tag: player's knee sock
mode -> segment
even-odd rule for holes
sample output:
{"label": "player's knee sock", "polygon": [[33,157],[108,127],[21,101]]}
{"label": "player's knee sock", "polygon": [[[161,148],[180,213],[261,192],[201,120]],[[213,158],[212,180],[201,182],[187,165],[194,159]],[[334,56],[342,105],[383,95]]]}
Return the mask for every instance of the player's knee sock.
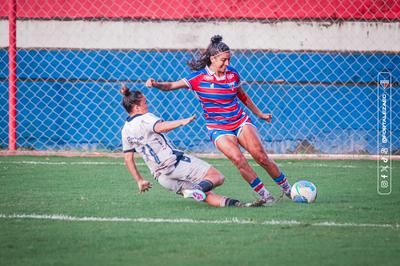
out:
{"label": "player's knee sock", "polygon": [[211,181],[207,180],[202,180],[202,181],[195,185],[194,188],[197,189],[202,190],[200,191],[206,192],[211,191],[213,189],[214,185]]}
{"label": "player's knee sock", "polygon": [[237,206],[240,202],[240,201],[235,199],[229,198],[226,198],[222,199],[220,206],[223,207],[233,206]]}
{"label": "player's knee sock", "polygon": [[251,180],[250,185],[253,190],[254,191],[260,195],[263,199],[267,198],[270,194],[268,190],[265,187],[261,180],[257,177],[252,181]]}
{"label": "player's knee sock", "polygon": [[281,173],[278,177],[274,178],[273,179],[276,184],[280,186],[283,191],[286,192],[290,191],[291,187],[290,183],[288,181],[283,172],[281,172]]}

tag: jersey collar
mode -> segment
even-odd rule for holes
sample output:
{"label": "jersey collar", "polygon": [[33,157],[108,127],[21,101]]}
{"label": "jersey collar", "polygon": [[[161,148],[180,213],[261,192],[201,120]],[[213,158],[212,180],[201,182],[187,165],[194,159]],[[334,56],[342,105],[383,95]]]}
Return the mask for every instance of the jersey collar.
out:
{"label": "jersey collar", "polygon": [[144,115],[142,114],[135,114],[137,115],[129,116],[128,116],[126,120],[128,121],[126,122],[129,122],[133,120],[135,118]]}
{"label": "jersey collar", "polygon": [[227,79],[226,78],[226,70],[223,76],[221,77],[216,76],[215,73],[216,72],[214,72],[207,66],[206,65],[205,69],[208,75],[213,76],[219,81]]}

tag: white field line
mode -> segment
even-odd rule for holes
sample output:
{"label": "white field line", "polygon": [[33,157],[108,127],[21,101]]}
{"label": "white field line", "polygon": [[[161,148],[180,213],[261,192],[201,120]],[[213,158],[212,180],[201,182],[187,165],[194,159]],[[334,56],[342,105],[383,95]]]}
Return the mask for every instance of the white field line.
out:
{"label": "white field line", "polygon": [[[119,165],[123,166],[125,164],[122,162],[93,162],[89,161],[73,162],[69,162],[61,161],[57,162],[35,161],[1,161],[0,159],[0,164],[16,164],[39,165],[91,165],[89,166],[98,165],[102,165],[106,166]],[[300,165],[309,167],[334,168],[360,168],[361,166],[349,165],[330,165],[322,163],[310,163],[304,162]],[[291,162],[280,162],[279,165],[282,166],[291,165]],[[221,167],[227,164],[212,164],[213,166],[217,167]],[[145,166],[145,163],[137,162],[136,161],[136,165],[141,166]],[[249,163],[253,167],[260,167],[257,163]],[[374,166],[367,166],[367,168],[374,168],[377,166],[373,165]],[[361,167],[365,168],[365,166]]]}
{"label": "white field line", "polygon": [[292,226],[307,226],[330,227],[346,227],[369,228],[383,228],[396,229],[400,228],[400,224],[378,224],[356,223],[341,223],[326,221],[325,222],[309,223],[293,220],[272,220],[260,221],[244,220],[236,218],[228,218],[220,220],[199,220],[187,218],[178,218],[174,219],[164,218],[148,218],[144,217],[136,218],[114,217],[79,217],[57,214],[58,215],[40,214],[0,214],[0,219],[28,219],[47,220],[58,221],[81,222],[122,222],[145,223],[160,223],[165,224],[169,223],[174,224],[234,224],[245,225],[249,224],[256,225],[269,225]]}

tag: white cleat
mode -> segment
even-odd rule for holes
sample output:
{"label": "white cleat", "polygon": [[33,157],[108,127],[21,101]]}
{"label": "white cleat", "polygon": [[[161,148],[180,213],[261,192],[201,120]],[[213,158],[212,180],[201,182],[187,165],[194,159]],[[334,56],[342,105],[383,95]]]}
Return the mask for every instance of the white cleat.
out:
{"label": "white cleat", "polygon": [[267,196],[268,197],[261,199],[263,200],[265,204],[273,204],[277,202],[278,201],[280,200],[278,199],[279,200],[275,199],[275,197],[270,194]]}
{"label": "white cleat", "polygon": [[206,195],[203,191],[196,189],[185,189],[187,190],[183,190],[182,193],[184,198],[193,198],[195,200],[200,202],[205,200],[206,199]]}
{"label": "white cleat", "polygon": [[272,205],[278,202],[282,199],[283,195],[283,193],[280,197],[276,198],[270,194],[265,198],[260,199],[261,202],[263,202],[263,205],[268,206],[268,205]]}

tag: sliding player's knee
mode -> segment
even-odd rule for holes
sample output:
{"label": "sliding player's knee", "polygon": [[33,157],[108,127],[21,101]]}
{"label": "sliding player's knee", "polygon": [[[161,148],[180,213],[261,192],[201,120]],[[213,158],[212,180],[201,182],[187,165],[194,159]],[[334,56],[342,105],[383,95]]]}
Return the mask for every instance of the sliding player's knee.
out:
{"label": "sliding player's knee", "polygon": [[220,172],[215,178],[214,186],[218,186],[223,184],[225,179],[224,174],[223,176]]}
{"label": "sliding player's knee", "polygon": [[215,168],[213,167],[211,167],[208,172],[206,177],[204,178],[212,182],[214,186],[218,186],[223,184],[224,182],[224,175]]}

